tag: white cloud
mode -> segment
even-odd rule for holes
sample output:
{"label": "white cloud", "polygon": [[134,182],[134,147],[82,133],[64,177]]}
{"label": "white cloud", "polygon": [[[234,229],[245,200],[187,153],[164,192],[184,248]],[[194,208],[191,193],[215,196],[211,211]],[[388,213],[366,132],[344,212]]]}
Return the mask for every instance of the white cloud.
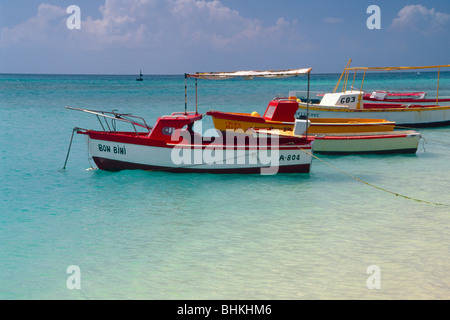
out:
{"label": "white cloud", "polygon": [[0,45],[7,46],[37,42],[50,44],[57,43],[63,43],[69,47],[97,49],[114,48],[181,48],[201,46],[217,50],[234,50],[239,47],[258,46],[272,46],[271,41],[284,39],[293,43],[305,40],[296,30],[296,21],[288,21],[281,17],[272,26],[266,26],[259,20],[241,16],[239,12],[228,7],[218,0],[106,0],[99,9],[102,16],[96,19],[86,15],[81,6],[81,29],[70,31],[65,27],[65,21],[69,17],[64,8],[47,4],[40,4],[37,15],[11,28],[2,28],[0,36]]}
{"label": "white cloud", "polygon": [[14,45],[21,44],[40,43],[45,42],[55,35],[57,29],[65,28],[65,21],[66,9],[48,4],[43,3],[39,5],[37,14],[26,21],[11,28],[6,27],[2,28],[0,35],[0,46]]}
{"label": "white cloud", "polygon": [[434,8],[428,9],[422,5],[407,5],[399,11],[398,16],[393,21],[391,25],[391,29],[402,30],[407,30],[421,33],[422,34],[428,34],[440,31],[450,24],[450,14],[436,11]]}
{"label": "white cloud", "polygon": [[71,14],[66,12],[67,7],[44,4],[40,4],[35,15],[12,26],[0,29],[0,46],[1,62],[6,65],[9,58],[9,70],[28,70],[24,72],[45,72],[108,73],[113,72],[124,73],[131,69],[145,68],[162,73],[176,73],[182,71],[200,69],[211,69],[219,65],[224,68],[287,68],[299,61],[303,53],[312,51],[317,49],[298,28],[296,20],[289,20],[281,16],[275,16],[273,20],[260,20],[253,17],[244,16],[236,10],[224,4],[225,0],[103,0],[101,6],[93,10],[80,4],[81,16],[81,29],[68,30],[66,23]]}

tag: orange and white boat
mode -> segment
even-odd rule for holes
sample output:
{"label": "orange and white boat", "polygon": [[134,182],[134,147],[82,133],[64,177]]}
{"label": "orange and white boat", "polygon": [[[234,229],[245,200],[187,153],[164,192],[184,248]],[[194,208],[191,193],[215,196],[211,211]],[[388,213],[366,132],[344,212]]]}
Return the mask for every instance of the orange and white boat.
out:
{"label": "orange and white boat", "polygon": [[[381,119],[342,119],[338,118],[324,119],[316,119],[310,118],[307,122],[309,127],[300,131],[314,137],[314,152],[325,154],[362,154],[366,153],[381,154],[404,153],[416,153],[420,137],[420,133],[410,130],[394,131],[395,123]],[[295,100],[285,99],[274,99],[269,104],[263,117],[255,112],[251,113],[229,113],[217,111],[208,111],[207,115],[212,117],[215,128],[221,132],[241,130],[245,131],[254,129],[259,132],[266,132],[278,131],[280,136],[288,136],[295,135],[294,130],[299,121],[292,116],[296,112],[298,104]],[[281,121],[283,120],[294,120],[292,121]]]}
{"label": "orange and white boat", "polygon": [[[224,112],[211,110],[206,113],[212,117],[215,128],[221,131],[241,129],[245,131],[252,128],[258,128],[292,130],[294,126],[295,115],[298,110],[298,104],[296,100],[281,98],[276,98],[270,102],[263,116],[260,116],[256,111],[251,113],[238,113]],[[309,118],[310,124],[308,131],[309,134],[324,133],[341,133],[380,132],[393,131],[395,127],[395,122],[382,119],[344,118]]]}

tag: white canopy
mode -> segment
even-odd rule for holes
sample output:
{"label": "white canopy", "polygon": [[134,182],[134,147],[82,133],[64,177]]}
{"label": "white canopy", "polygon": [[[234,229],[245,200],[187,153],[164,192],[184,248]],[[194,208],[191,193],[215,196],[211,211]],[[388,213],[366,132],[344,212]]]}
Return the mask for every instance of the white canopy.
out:
{"label": "white canopy", "polygon": [[298,75],[307,74],[311,72],[312,68],[304,68],[302,69],[275,70],[261,71],[246,71],[224,72],[200,73],[190,74],[186,74],[186,78],[197,78],[213,80],[222,79],[226,79],[236,77],[252,78],[255,77],[273,78],[284,77],[289,77]]}

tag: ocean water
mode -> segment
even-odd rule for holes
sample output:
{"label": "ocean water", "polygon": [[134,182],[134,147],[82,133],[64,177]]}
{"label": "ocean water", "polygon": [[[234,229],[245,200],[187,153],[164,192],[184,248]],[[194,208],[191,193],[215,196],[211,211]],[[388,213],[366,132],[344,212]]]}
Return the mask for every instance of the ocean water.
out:
{"label": "ocean water", "polygon": [[[314,158],[310,174],[246,175],[183,174],[140,171],[107,172],[89,169],[94,163],[89,158],[84,138],[75,135],[66,169],[62,171],[73,127],[100,128],[96,118],[80,112],[68,110],[64,106],[128,112],[144,117],[151,125],[159,115],[184,110],[184,76],[146,76],[144,82],[135,82],[135,76],[27,75],[2,74],[0,78],[0,180],[0,299],[327,299],[450,299],[450,195],[450,127],[419,129],[423,136],[416,155],[382,155],[318,156],[322,161]],[[291,90],[306,90],[306,77],[276,80],[254,80],[198,81],[198,109],[203,113],[210,109],[239,112],[263,111],[274,96],[285,95]],[[365,81],[365,89],[425,90],[432,96],[436,94],[436,73],[418,73],[374,74]],[[340,74],[313,74],[311,80],[311,91],[331,91]],[[441,73],[439,96],[450,96],[450,73]],[[193,80],[188,81],[188,110],[195,109]],[[202,123],[202,131],[212,127],[212,122],[206,118]],[[395,195],[373,187],[373,185],[400,195]],[[78,271],[72,274],[69,266],[76,266]],[[368,184],[354,179],[342,171],[360,179]],[[74,288],[69,283],[81,285]]]}

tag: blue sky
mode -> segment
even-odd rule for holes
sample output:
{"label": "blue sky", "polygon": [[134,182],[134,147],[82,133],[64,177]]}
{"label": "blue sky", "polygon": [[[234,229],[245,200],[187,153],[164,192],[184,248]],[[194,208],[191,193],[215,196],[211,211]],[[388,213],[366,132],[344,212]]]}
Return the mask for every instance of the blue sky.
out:
{"label": "blue sky", "polygon": [[[81,74],[136,74],[141,68],[145,74],[181,74],[186,72],[313,67],[314,72],[341,72],[350,57],[354,66],[399,66],[450,64],[450,0],[389,1],[383,0],[345,0],[340,1],[322,0],[309,1],[293,0],[0,0],[0,73],[58,73]],[[368,30],[366,22],[371,15],[365,12],[370,5],[377,5],[381,12],[381,29]],[[71,14],[65,11],[71,4],[80,7],[80,29],[68,29],[66,23]]]}

